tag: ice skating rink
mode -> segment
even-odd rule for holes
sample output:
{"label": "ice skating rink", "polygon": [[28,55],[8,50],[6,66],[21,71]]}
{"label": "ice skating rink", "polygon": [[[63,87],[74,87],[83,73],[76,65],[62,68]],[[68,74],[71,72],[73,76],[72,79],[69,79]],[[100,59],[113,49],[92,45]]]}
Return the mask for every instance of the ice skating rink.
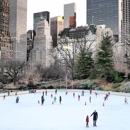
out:
{"label": "ice skating rink", "polygon": [[[129,94],[123,94],[115,93],[111,92],[109,99],[104,102],[104,97],[107,92],[101,93],[96,97],[94,93],[96,91],[93,91],[92,95],[89,94],[89,91],[85,91],[85,95],[81,97],[81,92],[79,89],[76,93],[73,89],[70,93],[68,89],[68,95],[65,95],[66,90],[62,91],[58,91],[56,96],[54,92],[56,90],[51,90],[48,94],[44,96],[45,100],[44,105],[38,104],[38,99],[41,103],[41,100],[42,92],[20,95],[18,94],[20,100],[18,104],[15,103],[16,97],[17,96],[6,96],[5,101],[1,96],[0,101],[0,130],[84,130],[88,129],[95,130],[130,130],[130,106],[129,104],[125,105],[124,101],[125,97],[127,98],[129,103],[130,103],[130,99]],[[97,127],[93,127],[93,117],[90,117],[90,116],[95,109],[98,113]],[[89,115],[89,124],[89,128],[86,128],[86,116]],[[52,104],[52,102],[54,98],[54,95],[57,99],[56,103]],[[60,105],[59,102],[59,96],[62,96],[62,102]],[[78,101],[78,95],[80,95],[80,101]],[[89,97],[91,96],[91,103],[89,101]],[[75,97],[73,97],[73,92],[75,92]],[[51,98],[51,94],[53,94],[53,98]],[[104,104],[106,106],[103,106],[103,102]],[[98,90],[97,93],[99,93]],[[86,101],[86,106],[85,104]]]}

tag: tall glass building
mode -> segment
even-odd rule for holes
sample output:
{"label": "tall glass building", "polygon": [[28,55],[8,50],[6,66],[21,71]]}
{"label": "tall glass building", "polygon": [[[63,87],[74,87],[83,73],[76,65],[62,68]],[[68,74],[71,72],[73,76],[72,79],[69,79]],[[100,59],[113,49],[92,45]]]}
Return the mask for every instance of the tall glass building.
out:
{"label": "tall glass building", "polygon": [[13,40],[13,43],[14,59],[19,60],[26,60],[27,46],[27,33],[26,35],[27,27],[27,0],[9,0],[10,10],[9,25],[9,29],[11,36]]}
{"label": "tall glass building", "polygon": [[41,12],[35,13],[34,12],[33,19],[33,28],[36,33],[36,29],[37,25],[41,19],[41,17],[47,20],[49,25],[50,21],[50,12],[46,11]]}
{"label": "tall glass building", "polygon": [[122,40],[126,40],[124,39],[129,38],[130,40],[129,34],[130,36],[130,0],[123,0],[122,5],[123,16],[122,23]]}
{"label": "tall glass building", "polygon": [[65,4],[64,7],[64,28],[76,28],[76,3],[72,3],[68,4]]}
{"label": "tall glass building", "polygon": [[100,25],[105,24],[106,26],[107,27],[112,29],[115,37],[117,37],[117,41],[118,39],[120,42],[121,35],[121,31],[122,15],[122,10],[121,8],[122,0],[86,0],[86,12],[87,16],[86,18],[86,22],[88,25],[93,24]]}

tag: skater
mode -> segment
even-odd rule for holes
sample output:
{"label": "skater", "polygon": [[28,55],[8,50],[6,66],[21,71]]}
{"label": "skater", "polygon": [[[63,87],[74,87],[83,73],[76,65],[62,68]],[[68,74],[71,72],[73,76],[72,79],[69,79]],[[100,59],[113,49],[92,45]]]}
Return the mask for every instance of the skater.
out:
{"label": "skater", "polygon": [[56,102],[56,97],[54,97],[54,102]]}
{"label": "skater", "polygon": [[41,105],[43,105],[45,100],[43,95],[41,98]]}
{"label": "skater", "polygon": [[64,93],[67,95],[68,93],[69,92]]}
{"label": "skater", "polygon": [[95,92],[96,98],[98,94],[96,93],[98,92]]}
{"label": "skater", "polygon": [[110,95],[106,94],[106,98],[108,101],[108,96]]}
{"label": "skater", "polygon": [[90,94],[92,94],[92,89],[90,89]]}
{"label": "skater", "polygon": [[3,99],[5,99],[5,97],[7,96],[3,95]]}
{"label": "skater", "polygon": [[60,105],[61,104],[62,98],[60,95],[59,100]]}
{"label": "skater", "polygon": [[10,96],[10,91],[8,89],[8,96]]}
{"label": "skater", "polygon": [[127,99],[126,97],[125,100],[125,104],[128,104]]}
{"label": "skater", "polygon": [[78,101],[80,101],[80,95],[78,95]]}
{"label": "skater", "polygon": [[51,95],[51,99],[53,97],[52,93]]}
{"label": "skater", "polygon": [[87,114],[86,121],[86,127],[89,127],[89,116]]}
{"label": "skater", "polygon": [[93,116],[93,126],[97,126],[96,123],[96,122],[98,118],[98,112],[97,114],[96,110],[90,115]]}
{"label": "skater", "polygon": [[45,92],[45,93],[47,97],[47,89]]}
{"label": "skater", "polygon": [[57,94],[57,88],[55,91],[55,94]]}
{"label": "skater", "polygon": [[91,102],[91,95],[89,98],[90,104]]}
{"label": "skater", "polygon": [[83,90],[81,96],[84,96],[84,92]]}
{"label": "skater", "polygon": [[44,90],[43,92],[43,97],[44,95]]}
{"label": "skater", "polygon": [[19,97],[17,95],[16,102],[17,104],[19,101]]}
{"label": "skater", "polygon": [[73,93],[73,97],[75,97],[75,93]]}
{"label": "skater", "polygon": [[108,92],[109,97],[110,96],[110,92]]}
{"label": "skater", "polygon": [[17,96],[17,90],[15,93],[15,96]]}

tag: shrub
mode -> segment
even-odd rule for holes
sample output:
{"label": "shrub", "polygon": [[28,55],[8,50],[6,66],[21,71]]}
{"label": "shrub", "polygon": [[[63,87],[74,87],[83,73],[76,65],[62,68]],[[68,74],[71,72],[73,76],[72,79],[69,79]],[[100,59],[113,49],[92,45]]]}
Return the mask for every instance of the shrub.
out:
{"label": "shrub", "polygon": [[51,85],[52,86],[48,86],[47,89],[51,89],[55,88]]}
{"label": "shrub", "polygon": [[21,86],[20,85],[19,90],[28,90],[28,87],[26,86]]}
{"label": "shrub", "polygon": [[95,74],[92,74],[87,78],[91,80],[91,79],[95,79],[96,77],[96,75]]}
{"label": "shrub", "polygon": [[112,88],[116,88],[120,87],[121,84],[117,83],[115,84],[113,84]]}

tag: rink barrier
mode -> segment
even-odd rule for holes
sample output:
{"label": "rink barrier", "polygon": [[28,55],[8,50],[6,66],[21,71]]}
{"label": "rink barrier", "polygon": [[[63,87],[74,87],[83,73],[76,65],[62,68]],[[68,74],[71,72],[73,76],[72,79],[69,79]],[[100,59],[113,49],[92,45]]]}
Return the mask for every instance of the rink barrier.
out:
{"label": "rink barrier", "polygon": [[[96,92],[99,94],[108,94],[106,93],[110,92],[110,95],[121,96],[130,97],[130,93],[117,92],[107,91],[92,90],[92,94],[94,94]],[[80,92],[84,91],[84,93],[86,93],[90,94],[90,90],[86,90],[72,89],[57,89],[57,92],[66,92],[67,90],[68,94],[70,92]],[[42,89],[40,90],[36,90],[36,93],[43,93],[44,90],[44,94],[46,90],[48,90],[46,91],[50,93],[53,92],[54,94],[56,89]],[[31,94],[35,94],[33,93],[29,93],[29,91],[18,91],[17,94],[18,95]],[[5,96],[4,95],[8,96],[8,95],[7,91],[6,93],[1,93],[0,96],[1,97]],[[16,92],[10,92],[10,96],[16,96],[15,93]]]}

